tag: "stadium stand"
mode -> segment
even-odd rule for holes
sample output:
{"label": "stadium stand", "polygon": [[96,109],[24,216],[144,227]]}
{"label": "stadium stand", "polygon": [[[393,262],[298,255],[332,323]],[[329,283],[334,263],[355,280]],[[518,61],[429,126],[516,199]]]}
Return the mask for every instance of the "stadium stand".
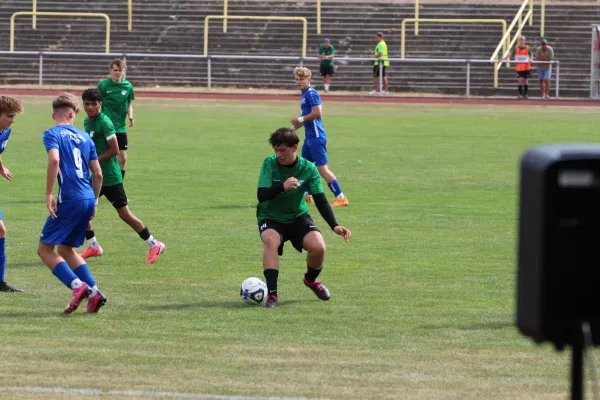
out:
{"label": "stadium stand", "polygon": [[[368,90],[371,84],[371,66],[366,62],[344,62],[343,57],[371,57],[375,44],[375,32],[384,31],[391,57],[400,57],[400,26],[402,19],[414,17],[413,2],[390,2],[322,1],[322,35],[316,35],[316,2],[231,0],[228,7],[230,15],[258,15],[301,16],[308,19],[308,56],[314,56],[323,37],[330,37],[338,53],[333,89]],[[171,2],[167,0],[133,0],[133,31],[127,30],[127,2],[56,0],[37,0],[37,11],[79,11],[107,13],[111,17],[112,35],[111,52],[203,54],[203,26],[205,16],[223,14],[223,2],[216,1]],[[558,4],[550,1],[546,11],[546,36],[561,63],[561,96],[585,96],[589,95],[590,43],[590,26],[600,20],[600,6],[593,2],[585,4]],[[209,54],[235,55],[299,56],[301,46],[300,23],[275,21],[229,21],[227,34],[222,32],[222,23],[213,20],[210,25]],[[408,27],[406,58],[461,58],[488,59],[501,38],[501,26],[448,24],[420,24],[420,36],[414,36],[412,24]],[[15,51],[104,51],[104,24],[102,20],[38,17],[36,30],[32,30],[31,17],[21,17],[16,21]],[[211,60],[212,85],[219,86],[265,88],[293,88],[292,70],[296,63],[292,61]],[[464,94],[466,66],[441,64],[393,64],[390,70],[390,90],[394,92],[420,92]],[[171,85],[202,86],[207,85],[207,61],[202,59],[148,59],[128,58],[130,70],[127,76],[139,86]],[[53,55],[44,57],[44,83],[90,84],[105,74],[110,56],[78,57]],[[509,24],[520,6],[514,1],[498,4],[458,1],[445,3],[424,3],[420,11],[420,18],[504,18]],[[38,56],[3,55],[0,59],[0,83],[38,83]],[[493,68],[487,64],[472,66],[471,94],[514,95],[514,69],[502,68],[499,89],[493,89]],[[31,0],[3,0],[0,4],[0,30],[7,39],[0,45],[0,50],[8,50],[9,19],[13,12],[31,10]],[[538,42],[540,9],[535,7],[533,27],[525,27],[524,33],[535,48]],[[311,68],[318,69],[316,62],[305,62]]]}

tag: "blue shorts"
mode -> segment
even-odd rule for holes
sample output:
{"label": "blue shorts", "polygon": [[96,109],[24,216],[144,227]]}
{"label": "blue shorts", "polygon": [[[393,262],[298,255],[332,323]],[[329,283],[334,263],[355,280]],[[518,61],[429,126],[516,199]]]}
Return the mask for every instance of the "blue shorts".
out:
{"label": "blue shorts", "polygon": [[538,69],[537,72],[538,76],[538,80],[550,80],[551,78],[551,69],[546,70],[542,70]]}
{"label": "blue shorts", "polygon": [[315,163],[316,166],[324,166],[328,164],[327,157],[326,142],[325,138],[317,137],[319,138],[306,138],[303,145],[302,150],[301,156],[311,162]]}
{"label": "blue shorts", "polygon": [[63,202],[58,205],[56,218],[48,217],[42,231],[40,242],[55,245],[63,245],[75,248],[81,246],[84,242],[87,228],[95,208],[95,199],[87,199],[83,200],[78,200]]}

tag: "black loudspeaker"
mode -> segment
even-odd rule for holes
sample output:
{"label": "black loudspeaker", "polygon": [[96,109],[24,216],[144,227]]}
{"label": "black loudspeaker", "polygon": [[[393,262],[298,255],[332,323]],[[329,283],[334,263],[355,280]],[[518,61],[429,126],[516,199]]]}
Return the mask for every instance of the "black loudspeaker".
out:
{"label": "black loudspeaker", "polygon": [[538,343],[551,342],[561,351],[567,344],[579,349],[583,344],[582,323],[588,323],[591,331],[585,344],[600,344],[600,146],[576,145],[557,145],[533,148],[525,153],[521,161],[518,254],[517,300],[517,325],[521,333],[532,338]]}

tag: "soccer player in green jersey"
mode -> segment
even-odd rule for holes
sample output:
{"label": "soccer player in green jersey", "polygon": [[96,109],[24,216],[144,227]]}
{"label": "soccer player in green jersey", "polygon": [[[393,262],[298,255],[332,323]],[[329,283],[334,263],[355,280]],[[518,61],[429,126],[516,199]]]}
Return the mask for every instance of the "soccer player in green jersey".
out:
{"label": "soccer player in green jersey", "polygon": [[132,103],[135,98],[132,84],[123,77],[126,70],[126,65],[121,59],[116,59],[111,62],[110,67],[110,77],[98,83],[97,88],[102,95],[103,99],[102,112],[110,118],[115,128],[116,132],[119,149],[118,161],[123,178],[124,177],[126,168],[128,144],[126,117],[129,119],[129,127],[134,127],[133,107]]}
{"label": "soccer player in green jersey", "polygon": [[335,56],[335,51],[334,46],[330,44],[330,38],[325,38],[323,44],[319,47],[317,56],[320,60],[320,73],[323,78],[324,90],[328,94],[331,83],[332,77],[334,73],[334,63],[333,59]]}
{"label": "soccer player in green jersey", "polygon": [[[95,145],[104,178],[100,195],[105,195],[117,211],[119,217],[131,227],[149,246],[147,264],[152,264],[164,252],[165,244],[155,239],[141,220],[132,213],[128,207],[128,201],[123,184],[123,180],[117,159],[119,149],[116,131],[111,120],[101,111],[103,100],[101,93],[96,89],[86,89],[82,95],[85,110],[88,117],[84,122],[85,130],[91,137]],[[96,239],[92,225],[90,221],[86,235],[88,246],[81,256],[85,259],[102,255],[103,251]]]}
{"label": "soccer player in green jersey", "polygon": [[330,300],[330,291],[316,279],[322,270],[325,254],[325,245],[322,235],[310,217],[304,194],[305,190],[309,190],[312,195],[319,212],[335,233],[349,240],[351,233],[348,229],[338,224],[324,193],[319,173],[314,164],[296,154],[299,138],[293,128],[280,128],[270,136],[269,142],[275,150],[275,154],[266,158],[263,162],[260,173],[257,192],[258,202],[257,215],[260,237],[264,244],[263,262],[264,274],[267,281],[268,297],[265,307],[278,307],[277,283],[279,271],[278,256],[282,255],[284,243],[289,240],[300,253],[303,249],[307,251],[307,271],[304,277],[304,284],[308,287],[322,300]]}

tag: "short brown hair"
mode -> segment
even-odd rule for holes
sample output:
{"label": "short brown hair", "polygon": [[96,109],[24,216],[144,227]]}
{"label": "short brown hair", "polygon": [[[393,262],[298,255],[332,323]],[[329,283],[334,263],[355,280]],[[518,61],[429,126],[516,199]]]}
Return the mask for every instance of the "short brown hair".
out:
{"label": "short brown hair", "polygon": [[309,78],[311,78],[312,75],[311,70],[305,67],[296,67],[294,70],[295,76],[296,76],[302,79]]}
{"label": "short brown hair", "polygon": [[0,96],[0,115],[5,113],[8,114],[19,114],[23,113],[24,108],[22,103],[20,100],[6,96]]}
{"label": "short brown hair", "polygon": [[112,67],[116,65],[116,66],[122,70],[126,70],[126,65],[124,61],[120,59],[116,59],[111,62],[110,67],[112,70]]}
{"label": "short brown hair", "polygon": [[280,128],[273,132],[268,141],[274,149],[275,148],[282,144],[288,147],[291,147],[298,144],[300,140],[297,135],[295,130],[292,128]]}
{"label": "short brown hair", "polygon": [[68,93],[63,93],[58,96],[53,100],[52,105],[54,111],[61,109],[70,108],[77,114],[80,110],[80,106],[79,102],[78,97],[72,94]]}
{"label": "short brown hair", "polygon": [[384,38],[382,37],[384,36],[382,32],[377,32],[376,36]]}

